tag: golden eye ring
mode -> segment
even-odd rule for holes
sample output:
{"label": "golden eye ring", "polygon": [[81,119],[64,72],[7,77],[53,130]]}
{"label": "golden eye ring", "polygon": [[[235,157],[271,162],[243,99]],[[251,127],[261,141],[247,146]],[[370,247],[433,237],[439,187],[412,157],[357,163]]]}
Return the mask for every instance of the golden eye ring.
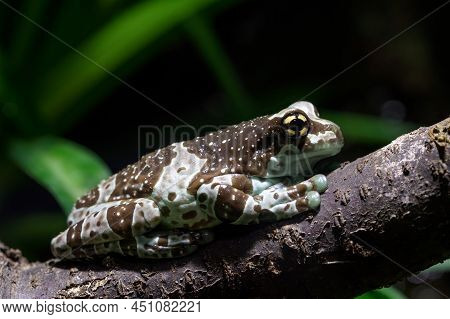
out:
{"label": "golden eye ring", "polygon": [[306,136],[309,130],[309,121],[305,115],[298,113],[296,114],[292,114],[287,116],[282,120],[282,124],[286,127],[286,131],[288,135],[288,136],[295,137],[302,137]]}

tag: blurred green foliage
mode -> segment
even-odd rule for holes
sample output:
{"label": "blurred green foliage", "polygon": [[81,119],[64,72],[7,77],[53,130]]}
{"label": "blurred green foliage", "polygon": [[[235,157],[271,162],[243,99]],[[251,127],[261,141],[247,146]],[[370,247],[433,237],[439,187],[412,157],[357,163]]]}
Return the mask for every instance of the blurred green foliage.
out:
{"label": "blurred green foliage", "polygon": [[[12,163],[51,192],[67,214],[76,199],[99,181],[109,175],[110,171],[98,156],[84,147],[59,137],[70,124],[78,120],[94,106],[96,100],[109,94],[112,86],[101,86],[113,78],[122,81],[116,73],[130,72],[130,67],[145,61],[136,57],[160,46],[159,41],[175,29],[185,34],[197,49],[216,81],[230,101],[232,113],[237,114],[241,120],[260,114],[278,97],[252,96],[246,90],[236,70],[224,49],[211,24],[215,13],[237,1],[199,0],[164,0],[140,1],[131,3],[115,0],[101,0],[78,3],[66,1],[58,12],[54,13],[54,23],[49,25],[45,18],[51,11],[51,1],[26,0],[17,9],[24,13],[25,18],[0,3],[0,16],[13,15],[11,32],[13,36],[10,44],[0,43],[0,101],[2,105],[0,119],[1,159],[0,172],[3,186],[20,181],[15,174],[7,174]],[[369,145],[383,145],[400,135],[413,129],[416,125],[386,120],[372,116],[321,109],[323,115],[341,125],[347,141]],[[0,227],[3,239],[33,257],[34,244],[44,242],[63,228],[62,220],[54,220],[51,214],[37,212]],[[386,288],[364,294],[359,298],[404,298],[395,288]],[[35,70],[26,78],[19,77],[26,68]],[[40,41],[39,50],[35,50],[36,41]]]}
{"label": "blurred green foliage", "polygon": [[154,1],[144,1],[128,8],[113,18],[86,39],[65,58],[46,76],[39,91],[41,94],[38,98],[38,108],[43,117],[51,121],[57,119],[82,96],[91,90],[103,78],[110,76],[117,77],[113,72],[122,64],[126,63],[133,56],[160,37],[169,30],[197,12],[217,0],[178,0],[172,1],[156,0]]}
{"label": "blurred green foliage", "polygon": [[371,291],[357,297],[357,299],[402,299],[406,298],[400,291],[392,287],[388,287],[390,288],[383,288]]}
{"label": "blurred green foliage", "polygon": [[50,191],[60,204],[64,211],[68,214],[73,206],[74,200],[81,196],[88,190],[96,185],[99,181],[108,177],[111,173],[104,163],[98,158],[96,154],[81,146],[66,140],[60,138],[50,137],[41,137],[41,138],[25,140],[14,140],[10,149],[11,158],[28,174]]}

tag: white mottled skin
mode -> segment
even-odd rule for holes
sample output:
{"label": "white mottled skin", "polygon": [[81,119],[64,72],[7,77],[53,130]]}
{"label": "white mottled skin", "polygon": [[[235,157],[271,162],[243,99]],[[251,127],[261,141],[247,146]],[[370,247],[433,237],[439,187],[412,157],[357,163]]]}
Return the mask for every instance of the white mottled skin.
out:
{"label": "white mottled skin", "polygon": [[[343,145],[342,133],[335,123],[320,118],[314,106],[307,102],[297,102],[273,115],[254,119],[188,142],[176,143],[145,156],[138,162],[113,175],[78,200],[68,219],[69,227],[52,240],[52,252],[58,258],[82,258],[111,253],[136,256],[142,258],[164,258],[182,256],[191,253],[200,245],[212,241],[211,228],[222,223],[241,225],[285,219],[318,207],[320,203],[320,194],[326,190],[326,177],[320,174],[306,180],[318,160],[337,154]],[[284,138],[275,141],[270,139],[275,136]]]}
{"label": "white mottled skin", "polygon": [[[171,222],[174,221],[183,224],[187,224],[191,225],[204,218],[204,212],[198,207],[194,196],[188,193],[187,190],[190,182],[203,166],[207,160],[199,159],[193,154],[188,152],[182,143],[176,143],[174,151],[178,154],[172,161],[172,165],[164,167],[162,174],[155,186],[154,194],[164,199],[159,205],[159,207],[167,206],[171,211],[175,209],[178,211],[178,214],[172,214],[161,221],[161,224],[169,228],[172,226]],[[197,211],[197,217],[182,222],[179,217],[188,211]],[[176,193],[176,199],[173,201],[168,200],[169,193]],[[181,166],[187,168],[177,173],[177,170]]]}

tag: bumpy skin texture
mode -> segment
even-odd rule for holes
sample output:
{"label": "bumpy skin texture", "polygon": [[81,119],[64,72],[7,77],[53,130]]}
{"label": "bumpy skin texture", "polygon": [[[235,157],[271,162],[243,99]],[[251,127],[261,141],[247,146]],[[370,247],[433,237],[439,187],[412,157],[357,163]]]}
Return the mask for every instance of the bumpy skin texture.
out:
{"label": "bumpy skin texture", "polygon": [[200,245],[210,242],[214,238],[210,229],[221,223],[230,223],[241,225],[286,219],[311,209],[316,209],[320,204],[320,194],[327,190],[326,176],[317,175],[305,180],[317,160],[337,154],[343,145],[342,134],[338,126],[331,122],[320,118],[314,106],[307,102],[298,102],[271,116],[263,116],[186,142],[176,143],[146,155],[139,161],[107,179],[78,200],[68,218],[68,228],[52,240],[51,246],[53,254],[60,258],[80,258],[111,253],[116,253],[144,258],[164,258],[181,256],[191,253]]}

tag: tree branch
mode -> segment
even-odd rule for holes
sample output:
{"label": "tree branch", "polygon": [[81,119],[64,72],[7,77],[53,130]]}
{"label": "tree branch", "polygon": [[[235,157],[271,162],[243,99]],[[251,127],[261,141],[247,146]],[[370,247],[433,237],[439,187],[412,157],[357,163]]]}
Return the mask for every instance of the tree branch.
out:
{"label": "tree branch", "polygon": [[449,191],[450,117],[446,120],[429,128],[421,128],[397,139],[387,146],[340,168],[329,174],[329,189],[322,197],[321,210],[317,213],[279,223],[254,226],[244,226],[221,229],[217,240],[189,257],[173,260],[152,261],[109,256],[96,261],[82,262],[67,261],[58,263],[28,263],[19,252],[0,245],[0,298],[101,297],[105,298],[128,297],[162,298],[169,297],[352,297],[371,289],[391,284],[412,272],[417,272],[450,256],[450,212]]}

